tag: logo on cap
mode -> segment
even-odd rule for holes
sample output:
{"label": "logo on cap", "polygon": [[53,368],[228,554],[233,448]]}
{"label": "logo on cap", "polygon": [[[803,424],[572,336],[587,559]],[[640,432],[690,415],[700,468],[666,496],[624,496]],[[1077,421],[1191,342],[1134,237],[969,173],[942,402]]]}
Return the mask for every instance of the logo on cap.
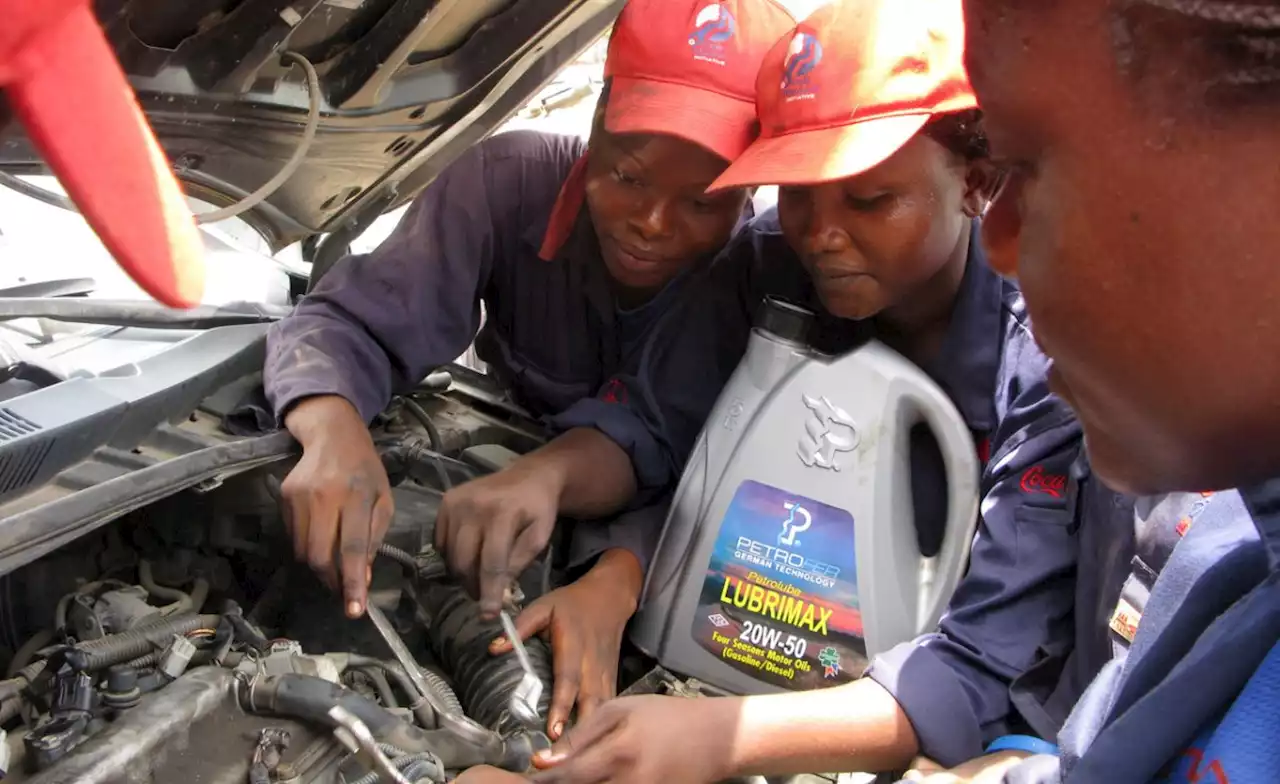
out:
{"label": "logo on cap", "polygon": [[792,39],[784,65],[781,90],[785,100],[814,99],[812,72],[822,60],[822,47],[815,36],[801,31]]}
{"label": "logo on cap", "polygon": [[692,49],[694,59],[719,65],[725,65],[724,56],[727,44],[736,32],[736,21],[728,9],[720,3],[714,3],[704,6],[695,17],[694,29],[689,33],[688,42]]}

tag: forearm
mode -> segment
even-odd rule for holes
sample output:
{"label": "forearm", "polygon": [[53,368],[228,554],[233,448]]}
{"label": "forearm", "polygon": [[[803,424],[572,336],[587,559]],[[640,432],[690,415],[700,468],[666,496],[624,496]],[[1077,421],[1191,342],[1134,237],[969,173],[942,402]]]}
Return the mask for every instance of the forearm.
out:
{"label": "forearm", "polygon": [[905,768],[916,755],[919,748],[912,726],[895,700],[884,688],[870,680],[864,679],[839,687],[788,694],[756,696],[740,699],[736,718],[725,718],[729,727],[736,721],[737,728],[727,775],[768,775],[808,772],[878,772]]}
{"label": "forearm", "polygon": [[640,561],[631,551],[621,548],[614,548],[604,552],[588,572],[583,576],[582,580],[598,585],[612,594],[615,598],[611,605],[628,618],[633,614],[638,606],[644,575]]}
{"label": "forearm", "polygon": [[621,510],[636,494],[637,484],[631,460],[627,453],[611,439],[595,429],[575,428],[555,438],[548,444],[516,461],[508,470],[527,472],[536,476],[540,482],[548,482],[559,490],[559,514],[587,519],[605,516]]}
{"label": "forearm", "polygon": [[296,403],[285,416],[284,423],[285,427],[304,448],[328,435],[356,430],[367,430],[364,420],[354,404],[342,396],[329,394],[309,397]]}

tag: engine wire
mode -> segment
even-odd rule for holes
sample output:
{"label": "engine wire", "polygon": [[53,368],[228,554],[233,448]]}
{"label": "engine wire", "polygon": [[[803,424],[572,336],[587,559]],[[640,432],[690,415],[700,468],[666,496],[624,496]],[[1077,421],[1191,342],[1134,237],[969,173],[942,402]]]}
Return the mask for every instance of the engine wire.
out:
{"label": "engine wire", "polygon": [[321,96],[318,75],[314,67],[306,57],[294,51],[285,51],[280,54],[283,60],[294,62],[302,68],[306,76],[308,101],[308,118],[302,137],[288,162],[269,180],[248,196],[227,207],[195,215],[196,224],[214,223],[234,217],[258,205],[273,193],[289,179],[302,163],[314,140],[319,125]]}
{"label": "engine wire", "polygon": [[[321,93],[318,74],[311,62],[300,53],[287,50],[280,53],[280,59],[293,62],[301,67],[306,77],[308,104],[308,116],[302,136],[286,164],[270,179],[253,192],[234,203],[225,207],[192,215],[196,224],[208,224],[223,221],[239,215],[259,205],[284,184],[302,164],[317,134],[321,111]],[[0,171],[0,184],[23,195],[53,206],[78,214],[79,210],[71,199],[63,195],[35,185],[7,172]]]}

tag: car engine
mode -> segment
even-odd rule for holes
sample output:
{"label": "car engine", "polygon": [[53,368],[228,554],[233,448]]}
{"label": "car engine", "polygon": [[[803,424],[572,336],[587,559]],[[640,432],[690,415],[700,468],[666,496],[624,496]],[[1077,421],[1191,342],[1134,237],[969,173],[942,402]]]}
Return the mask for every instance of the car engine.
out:
{"label": "car engine", "polygon": [[[278,505],[279,482],[292,466],[288,460],[170,495],[125,515],[0,578],[0,779],[36,784],[105,784],[190,781],[310,784],[445,781],[471,765],[488,764],[523,772],[535,752],[550,745],[542,729],[550,693],[550,651],[540,639],[528,641],[528,654],[544,684],[536,727],[508,709],[524,672],[516,657],[489,655],[487,644],[502,633],[499,623],[480,620],[476,602],[445,573],[443,561],[429,545],[440,498],[447,487],[489,469],[435,452],[414,431],[378,440],[394,484],[396,516],[373,567],[369,602],[384,612],[419,665],[413,676],[400,665],[369,619],[347,620],[339,600],[305,565],[296,563]],[[552,580],[549,557],[525,575],[532,591],[546,590]],[[518,611],[524,592],[515,586],[509,610]],[[418,410],[426,425],[441,418]]]}

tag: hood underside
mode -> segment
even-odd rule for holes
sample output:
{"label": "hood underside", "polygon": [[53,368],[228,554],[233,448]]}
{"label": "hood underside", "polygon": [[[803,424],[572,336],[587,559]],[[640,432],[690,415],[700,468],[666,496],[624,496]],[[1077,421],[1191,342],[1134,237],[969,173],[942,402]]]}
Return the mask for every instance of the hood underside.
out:
{"label": "hood underside", "polygon": [[[283,51],[297,52],[313,64],[319,78],[320,126],[299,168],[260,205],[244,215],[277,249],[321,232],[353,237],[386,210],[406,202],[464,150],[495,129],[605,31],[620,10],[624,0],[186,0],[97,0],[95,9],[166,152],[191,196],[223,206],[252,193],[278,173],[302,143],[310,104],[304,71],[281,58]],[[0,167],[16,172],[40,171],[40,159],[13,123],[0,140]]]}

